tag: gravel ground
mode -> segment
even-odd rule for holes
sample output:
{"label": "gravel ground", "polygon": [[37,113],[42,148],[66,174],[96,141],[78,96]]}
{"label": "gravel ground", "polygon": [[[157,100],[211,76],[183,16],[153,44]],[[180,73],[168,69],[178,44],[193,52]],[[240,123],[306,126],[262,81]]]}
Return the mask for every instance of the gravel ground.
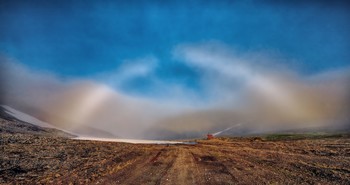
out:
{"label": "gravel ground", "polygon": [[167,145],[133,144],[111,142],[89,141],[83,141],[60,137],[54,137],[26,134],[5,134],[1,134],[0,184],[319,184],[350,184],[350,138],[346,137],[339,138],[307,139],[284,141],[269,141],[247,138],[203,140],[197,140],[198,144],[193,146],[185,145]]}

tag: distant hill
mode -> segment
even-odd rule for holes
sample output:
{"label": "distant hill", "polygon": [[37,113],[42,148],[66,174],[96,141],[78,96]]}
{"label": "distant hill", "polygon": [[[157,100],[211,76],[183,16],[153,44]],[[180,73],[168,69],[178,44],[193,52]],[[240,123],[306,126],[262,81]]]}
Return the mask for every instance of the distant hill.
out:
{"label": "distant hill", "polygon": [[62,137],[66,137],[71,138],[76,136],[70,133],[65,132],[61,130],[50,127],[45,127],[23,121],[10,114],[8,111],[4,106],[0,106],[0,133],[7,134],[25,134],[40,135],[53,136]]}
{"label": "distant hill", "polygon": [[0,105],[0,117],[1,121],[0,132],[5,133],[11,133],[44,134],[51,134],[57,136],[71,137],[84,136],[96,137],[111,138],[116,138],[116,136],[106,131],[86,126],[82,126],[73,130],[63,128],[47,123],[27,114],[15,109],[5,105]]}

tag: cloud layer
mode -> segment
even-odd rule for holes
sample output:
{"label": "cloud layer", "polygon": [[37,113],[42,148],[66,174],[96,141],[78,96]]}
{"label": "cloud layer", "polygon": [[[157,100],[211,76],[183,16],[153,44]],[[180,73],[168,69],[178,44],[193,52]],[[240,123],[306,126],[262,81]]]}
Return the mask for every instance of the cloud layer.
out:
{"label": "cloud layer", "polygon": [[[221,43],[210,42],[198,44],[182,44],[174,48],[173,57],[179,62],[189,66],[194,70],[200,71],[200,77],[198,83],[202,92],[193,92],[181,84],[167,84],[153,72],[156,68],[159,61],[156,57],[147,57],[143,59],[126,62],[121,68],[89,79],[67,79],[61,78],[47,72],[33,70],[13,60],[3,57],[1,70],[2,78],[1,103],[17,108],[50,123],[66,128],[75,129],[84,126],[94,127],[110,132],[121,137],[136,138],[164,138],[197,137],[208,132],[212,132],[241,123],[238,134],[318,127],[331,127],[338,128],[349,127],[349,96],[350,72],[349,68],[325,71],[315,74],[301,74],[296,66],[289,66],[285,64],[286,59],[264,52],[239,52]],[[131,78],[153,78],[155,91],[167,90],[162,93],[169,98],[148,97],[140,95],[128,95],[117,89],[128,83]]]}

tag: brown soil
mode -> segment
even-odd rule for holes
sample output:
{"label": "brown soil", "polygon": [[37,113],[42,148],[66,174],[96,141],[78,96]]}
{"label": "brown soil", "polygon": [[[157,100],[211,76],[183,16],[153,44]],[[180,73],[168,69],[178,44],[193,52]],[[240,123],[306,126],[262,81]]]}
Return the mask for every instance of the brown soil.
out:
{"label": "brown soil", "polygon": [[72,140],[58,137],[47,137],[22,134],[3,134],[1,138],[1,153],[0,184],[138,184],[255,184],[350,184],[350,138],[307,139],[291,141],[267,141],[252,139],[238,139],[222,140],[216,139],[208,141],[204,140],[199,140],[197,145],[154,145]]}

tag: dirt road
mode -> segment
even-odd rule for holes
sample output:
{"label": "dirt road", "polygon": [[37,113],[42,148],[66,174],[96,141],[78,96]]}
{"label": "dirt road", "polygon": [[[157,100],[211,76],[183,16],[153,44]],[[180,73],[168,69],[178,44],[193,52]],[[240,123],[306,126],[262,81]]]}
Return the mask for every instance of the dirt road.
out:
{"label": "dirt road", "polygon": [[282,184],[289,183],[303,184],[301,183],[342,184],[350,184],[350,141],[345,143],[334,140],[301,141],[285,142],[238,141],[234,142],[224,142],[217,140],[212,141],[205,141],[195,146],[164,146],[153,152],[146,158],[140,156],[140,159],[121,170],[111,174],[106,179],[97,182],[104,184],[163,184],[167,185],[174,184],[246,184],[257,183],[270,184],[278,183]]}
{"label": "dirt road", "polygon": [[176,184],[318,184],[350,184],[350,138],[309,139],[292,141],[263,141],[247,139],[213,140],[199,140],[197,145],[150,145],[117,143],[90,141],[79,141],[59,139],[23,136],[18,137],[18,140],[9,142],[10,137],[4,137],[4,153],[2,157],[0,183],[5,184],[17,183],[22,184],[34,183],[57,184],[161,184],[167,185]]}

